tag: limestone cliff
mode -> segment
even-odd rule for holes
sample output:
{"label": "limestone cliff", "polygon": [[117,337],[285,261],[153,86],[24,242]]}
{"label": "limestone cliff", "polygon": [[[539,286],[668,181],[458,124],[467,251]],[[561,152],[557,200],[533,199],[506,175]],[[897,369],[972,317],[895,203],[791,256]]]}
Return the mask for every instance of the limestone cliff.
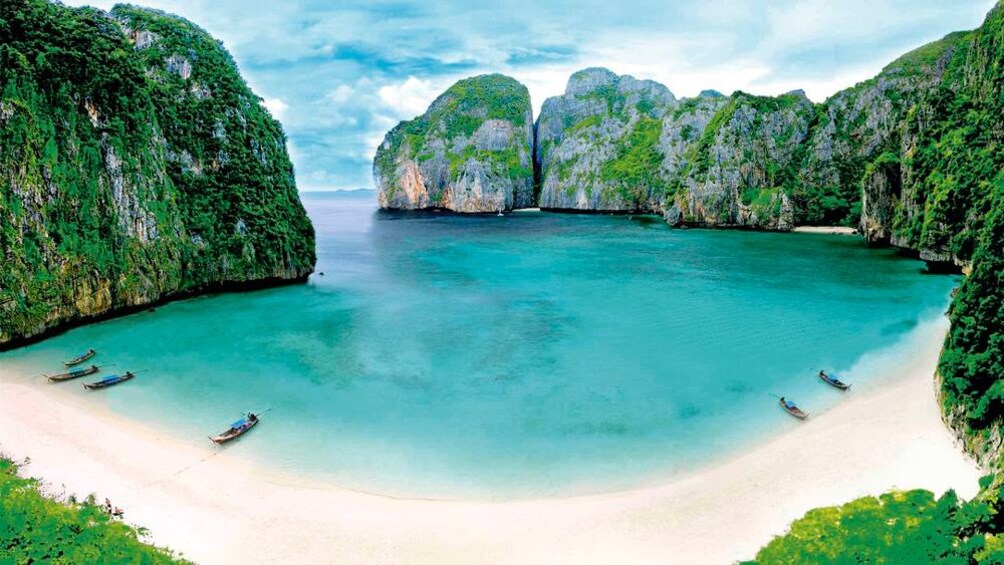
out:
{"label": "limestone cliff", "polygon": [[533,204],[533,125],[529,94],[526,87],[511,78],[496,74],[476,77],[460,81],[435,100],[426,113],[414,120],[402,123],[389,132],[377,151],[373,169],[380,207],[398,209],[440,208],[467,213],[490,212],[528,206]]}
{"label": "limestone cliff", "polygon": [[[722,108],[730,104],[731,100],[716,91],[703,91],[699,97],[690,99],[682,99],[679,104],[664,116],[659,145],[665,155],[661,167],[664,177],[668,179],[664,195],[655,195],[660,199],[659,208],[670,225],[679,225],[696,222],[698,217],[691,205],[688,192],[682,190],[684,174],[695,170],[694,165],[699,156],[698,149],[704,138],[704,133],[712,120]],[[699,214],[704,217],[702,202]],[[696,185],[696,178],[691,184]]]}
{"label": "limestone cliff", "polygon": [[0,345],[26,339],[80,321],[203,290],[299,279],[310,273],[314,263],[314,233],[298,197],[282,130],[241,78],[229,54],[207,33],[179,17],[128,6],[118,6],[109,13],[89,8],[71,8],[42,0],[9,0],[0,5],[0,248],[5,255],[0,280]]}
{"label": "limestone cliff", "polygon": [[801,91],[777,97],[763,97],[737,92],[712,117],[689,153],[687,165],[681,171],[663,204],[664,214],[668,221],[717,226],[737,226],[767,229],[789,229],[795,222],[789,195],[794,181],[794,173],[804,156],[804,143],[815,120],[815,108]]}
{"label": "limestone cliff", "polygon": [[[801,91],[770,97],[737,92],[728,98],[715,91],[704,91],[697,98],[677,100],[665,86],[593,67],[571,75],[564,94],[545,100],[536,127],[534,171],[512,169],[507,181],[523,186],[535,179],[539,196],[532,202],[545,209],[661,213],[670,224],[784,230],[800,224],[838,224],[860,227],[872,241],[905,244],[892,230],[893,210],[900,206],[900,157],[910,140],[904,133],[907,116],[943,77],[955,52],[969,35],[960,32],[907,54],[885,68],[877,77],[840,92],[821,104],[812,104]],[[393,129],[379,152],[374,166],[382,206],[392,208],[443,207],[458,211],[487,211],[498,205],[480,206],[470,196],[455,203],[452,175],[460,158],[446,155],[447,143],[439,139],[452,121],[463,121],[465,114],[438,100],[426,115]],[[924,257],[943,257],[945,253],[925,248]],[[465,152],[466,139],[458,140],[456,151]],[[478,160],[467,160],[477,173],[482,167]],[[482,198],[482,191],[462,191]]]}
{"label": "limestone cliff", "polygon": [[667,88],[655,82],[637,80],[629,76],[618,76],[606,69],[594,68],[577,72],[569,79],[565,94],[544,101],[537,127],[537,164],[541,184],[539,204],[542,208],[557,209],[630,211],[652,211],[665,190],[666,179],[657,166],[666,157],[659,144],[663,116],[676,105],[676,99]]}
{"label": "limestone cliff", "polygon": [[[881,191],[868,188],[872,181],[886,186],[888,179],[874,173],[890,172],[904,147],[903,130],[907,115],[941,79],[950,59],[966,33],[955,33],[903,56],[885,67],[879,75],[835,94],[821,106],[818,126],[814,128],[801,172],[802,184],[794,195],[795,205],[799,213],[798,221],[806,223],[860,225],[869,240],[886,242],[890,240],[888,219],[893,202],[874,198]],[[863,181],[866,201],[861,203]],[[861,204],[865,204],[863,217]]]}

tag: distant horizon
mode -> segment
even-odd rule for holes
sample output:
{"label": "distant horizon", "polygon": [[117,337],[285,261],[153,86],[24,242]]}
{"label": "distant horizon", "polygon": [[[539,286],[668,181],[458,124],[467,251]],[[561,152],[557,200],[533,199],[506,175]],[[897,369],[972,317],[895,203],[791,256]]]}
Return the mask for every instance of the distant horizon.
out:
{"label": "distant horizon", "polygon": [[297,187],[298,193],[309,193],[332,192],[361,192],[365,191],[370,192],[376,192],[376,189],[372,187],[344,188],[322,187],[301,188]]}

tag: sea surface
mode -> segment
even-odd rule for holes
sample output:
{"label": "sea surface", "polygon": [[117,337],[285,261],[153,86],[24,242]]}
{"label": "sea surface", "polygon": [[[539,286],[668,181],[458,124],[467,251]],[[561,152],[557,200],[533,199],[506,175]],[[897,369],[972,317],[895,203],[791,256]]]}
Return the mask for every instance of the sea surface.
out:
{"label": "sea surface", "polygon": [[[379,493],[442,498],[514,498],[616,490],[660,480],[738,453],[800,424],[779,409],[774,394],[790,396],[810,413],[818,413],[897,374],[897,365],[922,343],[928,346],[957,277],[924,274],[924,264],[886,249],[868,249],[858,237],[669,229],[659,218],[514,212],[502,217],[377,211],[373,192],[304,194],[304,200],[318,233],[318,268],[307,284],[180,301],[146,312],[76,329],[37,344],[0,355],[0,363],[43,386],[55,386],[207,450],[220,449],[271,468]],[[100,350],[96,362],[116,365],[108,371],[142,370],[134,380],[102,391],[85,391],[79,381],[49,385],[36,375],[60,370],[60,360],[91,346]],[[235,443],[218,449],[207,440],[247,410],[267,410],[259,427]],[[843,394],[815,378],[819,367],[834,371],[855,385]]]}

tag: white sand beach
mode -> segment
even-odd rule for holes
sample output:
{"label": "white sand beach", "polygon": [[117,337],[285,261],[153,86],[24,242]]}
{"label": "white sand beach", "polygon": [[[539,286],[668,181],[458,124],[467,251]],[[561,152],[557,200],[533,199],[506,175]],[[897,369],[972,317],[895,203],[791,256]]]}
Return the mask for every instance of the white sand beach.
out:
{"label": "white sand beach", "polygon": [[854,235],[858,233],[855,228],[839,226],[799,226],[792,229],[792,232],[797,233],[810,233],[836,235]]}
{"label": "white sand beach", "polygon": [[94,493],[124,508],[127,521],[150,528],[152,542],[171,547],[199,563],[432,563],[727,563],[754,556],[757,549],[809,509],[895,488],[927,488],[939,493],[954,487],[964,498],[976,494],[979,469],[963,455],[940,420],[932,377],[943,334],[934,336],[924,353],[904,362],[903,373],[870,390],[852,390],[840,405],[731,460],[661,485],[608,494],[512,502],[464,502],[396,499],[301,481],[232,458],[208,445],[199,449],[106,413],[41,382],[38,377],[0,375],[0,450],[15,458],[31,457],[25,473],[44,478],[55,492]]}

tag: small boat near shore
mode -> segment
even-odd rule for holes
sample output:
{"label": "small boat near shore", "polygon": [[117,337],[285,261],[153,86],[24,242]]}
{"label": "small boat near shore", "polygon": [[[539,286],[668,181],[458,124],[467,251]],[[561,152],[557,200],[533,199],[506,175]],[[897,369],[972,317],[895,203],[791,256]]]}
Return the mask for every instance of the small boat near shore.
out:
{"label": "small boat near shore", "polygon": [[135,374],[131,372],[127,372],[121,375],[112,375],[104,378],[104,379],[90,383],[84,384],[85,389],[93,390],[105,388],[116,385],[134,378]]}
{"label": "small boat near shore", "polygon": [[70,367],[81,363],[93,357],[97,353],[95,349],[92,348],[70,359],[63,362],[64,366]]}
{"label": "small boat near shore", "polygon": [[838,378],[834,376],[828,375],[824,370],[820,370],[818,374],[819,378],[828,384],[834,387],[844,391],[848,390],[852,385],[843,382]]}
{"label": "small boat near shore", "polygon": [[82,368],[60,374],[52,375],[45,375],[49,382],[60,382],[70,380],[89,375],[94,374],[100,371],[100,367],[96,365],[91,365],[90,367]]}
{"label": "small boat near shore", "polygon": [[808,414],[797,407],[796,403],[783,397],[779,397],[779,403],[782,408],[791,415],[801,420],[807,419]]}
{"label": "small boat near shore", "polygon": [[211,441],[217,444],[226,443],[239,437],[250,430],[259,422],[259,418],[257,414],[249,412],[246,417],[234,422],[227,431],[215,436],[210,436]]}

